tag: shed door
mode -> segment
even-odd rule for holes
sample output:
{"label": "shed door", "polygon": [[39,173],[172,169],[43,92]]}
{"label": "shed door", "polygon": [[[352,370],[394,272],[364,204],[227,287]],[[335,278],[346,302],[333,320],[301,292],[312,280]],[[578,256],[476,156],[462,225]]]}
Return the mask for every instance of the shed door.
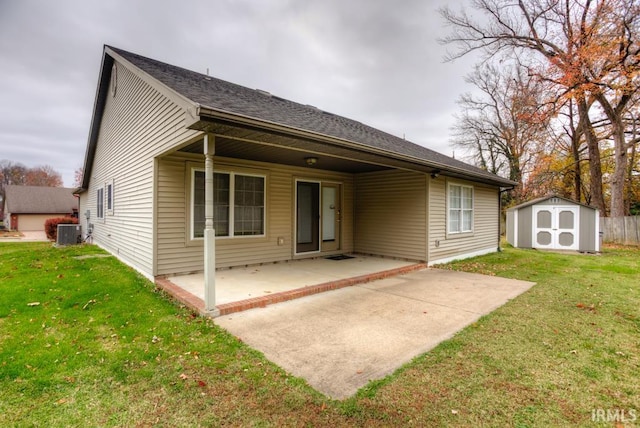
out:
{"label": "shed door", "polygon": [[578,250],[579,238],[579,207],[571,206],[533,206],[533,248],[573,250]]}

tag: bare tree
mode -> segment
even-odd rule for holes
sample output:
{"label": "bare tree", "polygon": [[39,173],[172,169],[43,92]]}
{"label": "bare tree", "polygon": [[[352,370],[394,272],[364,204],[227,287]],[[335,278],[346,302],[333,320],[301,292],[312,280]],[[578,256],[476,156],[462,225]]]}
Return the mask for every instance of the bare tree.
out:
{"label": "bare tree", "polygon": [[481,167],[491,172],[505,174],[512,180],[521,184],[516,191],[516,199],[520,199],[524,189],[523,182],[524,176],[537,151],[548,132],[549,114],[540,98],[540,94],[544,93],[543,84],[540,80],[526,74],[526,70],[518,67],[498,68],[489,64],[477,68],[465,79],[479,90],[479,95],[463,94],[458,102],[463,112],[457,117],[458,122],[454,130],[454,144],[471,152]]}
{"label": "bare tree", "polygon": [[74,170],[74,179],[73,186],[77,188],[81,187],[82,185],[84,175],[84,171],[82,166],[79,167]]}
{"label": "bare tree", "polygon": [[11,185],[18,184],[16,185],[24,184],[26,173],[28,169],[25,165],[4,159],[0,161],[0,199],[4,201],[6,185]]}
{"label": "bare tree", "polygon": [[590,107],[594,100],[599,104],[611,125],[615,149],[616,169],[611,180],[611,215],[616,216],[624,215],[624,175],[627,170],[627,153],[631,145],[626,139],[622,122],[629,102],[638,91],[638,74],[640,70],[640,4],[633,0],[587,0],[583,2],[572,0],[520,0],[512,2],[497,0],[473,0],[473,7],[484,14],[486,20],[481,23],[463,12],[455,13],[446,7],[440,13],[453,28],[453,32],[442,41],[457,45],[458,51],[450,55],[448,59],[454,59],[480,49],[488,57],[510,55],[529,68],[529,73],[554,84],[560,89],[553,97],[557,100],[568,97],[576,99],[581,128],[588,146],[591,178],[590,183],[593,202],[602,212],[606,212],[602,187],[602,172],[600,163],[599,142],[591,124]]}
{"label": "bare tree", "polygon": [[25,185],[36,186],[61,187],[63,183],[61,175],[50,166],[49,165],[45,165],[28,169],[25,175],[24,183]]}
{"label": "bare tree", "polygon": [[0,160],[0,200],[4,201],[5,193],[5,189],[7,185],[23,185],[46,186],[57,187],[62,186],[62,179],[60,174],[49,165],[39,166],[33,168],[29,168],[20,163],[14,162],[7,160]]}

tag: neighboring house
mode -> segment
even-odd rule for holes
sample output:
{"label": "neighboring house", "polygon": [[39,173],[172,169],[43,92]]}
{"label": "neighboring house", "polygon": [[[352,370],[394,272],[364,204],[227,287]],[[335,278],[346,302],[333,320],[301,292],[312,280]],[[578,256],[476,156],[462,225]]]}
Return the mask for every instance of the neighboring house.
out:
{"label": "neighboring house", "polygon": [[354,252],[436,263],[496,251],[499,246],[499,202],[501,189],[513,187],[516,183],[350,119],[272,95],[262,90],[251,89],[105,45],[85,159],[83,186],[79,189],[82,230],[91,225],[93,241],[149,277],[204,271],[207,284],[215,279],[215,268],[272,262]]}
{"label": "neighboring house", "polygon": [[506,215],[506,233],[507,241],[515,247],[560,250],[574,250],[582,252],[600,252],[599,212],[596,208],[579,203],[572,200],[555,195],[551,195],[530,201],[508,209]]}
{"label": "neighboring house", "polygon": [[5,227],[23,232],[28,231],[44,231],[44,224],[47,219],[68,216],[77,216],[78,210],[78,199],[73,193],[74,189],[58,187],[33,186],[7,185],[5,189],[4,210],[5,216],[4,221]]}

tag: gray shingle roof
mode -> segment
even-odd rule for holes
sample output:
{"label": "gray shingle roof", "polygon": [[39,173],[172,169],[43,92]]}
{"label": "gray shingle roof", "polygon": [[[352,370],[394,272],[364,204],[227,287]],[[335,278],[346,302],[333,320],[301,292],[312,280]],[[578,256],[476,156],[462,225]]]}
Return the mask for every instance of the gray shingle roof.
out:
{"label": "gray shingle roof", "polygon": [[596,210],[598,208],[579,202],[572,199],[563,197],[556,194],[552,194],[546,196],[540,197],[520,204],[509,208],[507,211],[512,211],[517,210],[546,201],[553,198],[559,199],[573,205],[577,205]]}
{"label": "gray shingle roof", "polygon": [[252,118],[260,121],[269,122],[344,140],[369,148],[386,151],[390,156],[397,155],[408,156],[438,166],[444,166],[463,171],[472,176],[509,186],[515,183],[468,164],[353,120],[323,111],[315,107],[294,102],[266,93],[155,60],[109,46],[107,47],[152,77],[186,98],[205,107]]}
{"label": "gray shingle roof", "polygon": [[78,210],[78,200],[73,194],[73,189],[60,187],[25,186],[13,185],[9,185],[5,187],[6,196],[5,194],[6,211],[13,214],[72,214],[74,209]]}

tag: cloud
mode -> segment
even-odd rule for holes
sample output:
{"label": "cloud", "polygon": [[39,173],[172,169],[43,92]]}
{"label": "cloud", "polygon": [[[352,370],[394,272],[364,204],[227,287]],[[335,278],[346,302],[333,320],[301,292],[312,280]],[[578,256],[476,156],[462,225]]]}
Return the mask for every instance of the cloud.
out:
{"label": "cloud", "polygon": [[276,95],[346,116],[451,155],[447,141],[456,108],[455,99],[465,90],[463,78],[473,59],[443,64],[445,49],[436,42],[446,31],[437,12],[438,1],[408,0],[392,3],[380,0],[302,2],[293,0],[235,1],[114,0],[102,2],[22,0],[18,2],[0,2],[0,56],[3,60],[0,82],[0,157],[31,166],[49,164],[62,173],[66,185],[72,185],[74,170],[83,163],[103,45],[108,44],[186,68],[216,76],[245,86],[266,90]]}

